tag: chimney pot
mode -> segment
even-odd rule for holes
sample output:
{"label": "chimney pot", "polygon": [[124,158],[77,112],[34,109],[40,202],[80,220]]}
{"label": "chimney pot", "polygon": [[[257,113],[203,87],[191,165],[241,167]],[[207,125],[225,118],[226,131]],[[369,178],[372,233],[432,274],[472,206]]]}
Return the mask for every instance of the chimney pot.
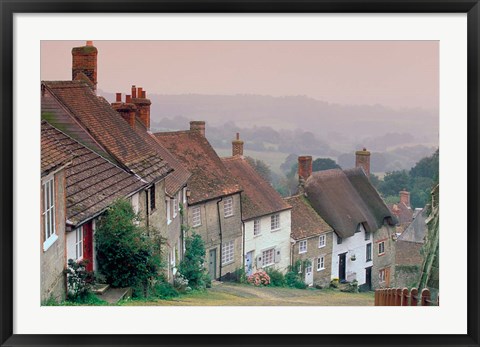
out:
{"label": "chimney pot", "polygon": [[93,46],[93,41],[92,40],[88,40],[87,42],[86,40],[86,46],[90,46],[89,47]]}
{"label": "chimney pot", "polygon": [[142,97],[143,88],[142,87],[138,87],[137,92],[137,97],[140,98]]}
{"label": "chimney pot", "polygon": [[190,131],[195,131],[202,135],[203,136],[205,136],[205,121],[190,121]]}
{"label": "chimney pot", "polygon": [[144,98],[145,100],[146,96],[146,91],[142,91],[141,99],[142,98]]}
{"label": "chimney pot", "polygon": [[135,85],[132,85],[131,90],[131,94],[133,98],[136,98],[137,97],[137,93]]}
{"label": "chimney pot", "polygon": [[116,93],[116,102],[121,102],[122,97],[122,93]]}
{"label": "chimney pot", "polygon": [[126,95],[126,103],[131,103],[131,95]]}
{"label": "chimney pot", "polygon": [[243,147],[244,143],[241,139],[240,141],[240,135],[237,131],[236,136],[236,140],[235,138],[232,142],[232,156],[234,156],[238,155],[243,156]]}

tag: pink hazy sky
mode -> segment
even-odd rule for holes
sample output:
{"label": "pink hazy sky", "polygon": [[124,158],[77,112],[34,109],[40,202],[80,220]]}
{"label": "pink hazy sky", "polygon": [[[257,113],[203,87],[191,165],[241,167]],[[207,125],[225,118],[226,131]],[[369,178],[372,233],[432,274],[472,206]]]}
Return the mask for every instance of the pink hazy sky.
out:
{"label": "pink hazy sky", "polygon": [[[302,95],[333,103],[348,104],[380,104],[397,109],[407,107],[418,107],[438,110],[439,98],[439,41],[93,41],[98,50],[98,88],[107,92],[128,92],[132,84],[143,87],[147,94],[183,94],[188,93],[228,95],[235,94],[256,94],[277,96]],[[84,45],[86,41],[41,41],[41,80],[71,80],[71,48]]]}

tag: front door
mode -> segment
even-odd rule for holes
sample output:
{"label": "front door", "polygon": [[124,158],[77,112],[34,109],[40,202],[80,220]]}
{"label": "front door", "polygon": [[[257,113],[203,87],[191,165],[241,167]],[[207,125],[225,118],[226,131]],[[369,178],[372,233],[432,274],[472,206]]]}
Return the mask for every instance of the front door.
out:
{"label": "front door", "polygon": [[346,253],[342,253],[344,254],[339,254],[339,280],[340,282],[344,282],[346,278]]}
{"label": "front door", "polygon": [[369,291],[370,290],[372,289],[372,276],[371,278],[372,272],[372,267],[367,267],[366,269],[365,267],[366,281],[365,283]]}
{"label": "front door", "polygon": [[86,262],[86,270],[89,271],[93,271],[93,232],[92,223],[91,221],[83,225],[83,258]]}
{"label": "front door", "polygon": [[209,252],[209,267],[208,271],[211,279],[213,280],[216,279],[216,247],[215,249],[211,249]]}
{"label": "front door", "polygon": [[312,265],[312,261],[310,261],[306,264],[305,271],[305,283],[310,286],[313,285],[313,276]]}
{"label": "front door", "polygon": [[388,268],[385,268],[385,279],[387,289],[389,286],[390,288],[390,267],[386,267]]}
{"label": "front door", "polygon": [[245,272],[247,276],[249,276],[253,274],[253,251],[251,251],[247,253],[245,257]]}

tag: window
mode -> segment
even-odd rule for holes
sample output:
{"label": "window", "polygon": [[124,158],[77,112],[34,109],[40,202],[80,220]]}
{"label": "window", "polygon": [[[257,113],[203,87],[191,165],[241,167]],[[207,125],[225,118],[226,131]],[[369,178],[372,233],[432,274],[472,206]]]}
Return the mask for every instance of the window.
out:
{"label": "window", "polygon": [[76,235],[75,244],[75,260],[79,260],[83,258],[83,227],[82,227],[75,229],[75,237]]}
{"label": "window", "polygon": [[187,202],[187,189],[185,186],[182,191],[183,197],[183,204],[186,204]]}
{"label": "window", "polygon": [[386,273],[385,269],[383,269],[379,271],[379,282],[385,282],[386,277]]}
{"label": "window", "polygon": [[150,189],[150,209],[153,210],[156,208],[155,193],[155,185],[151,185],[153,186]]}
{"label": "window", "polygon": [[326,243],[326,236],[324,235],[320,235],[319,238],[319,243],[318,247],[320,248],[325,247]]}
{"label": "window", "polygon": [[307,240],[302,240],[301,242],[300,240],[299,247],[299,254],[304,253],[308,252],[307,251]]}
{"label": "window", "polygon": [[342,244],[343,239],[341,237],[337,236],[337,244]]}
{"label": "window", "polygon": [[385,241],[383,241],[378,244],[378,255],[383,255],[385,252]]}
{"label": "window", "polygon": [[259,235],[261,232],[261,224],[260,219],[255,219],[254,222],[254,230],[253,232],[254,236]]}
{"label": "window", "polygon": [[280,229],[280,215],[278,214],[276,214],[271,216],[271,229],[272,231]]}
{"label": "window", "polygon": [[171,215],[170,204],[170,200],[168,197],[165,203],[166,203],[166,210],[167,224],[170,224],[171,222]]}
{"label": "window", "polygon": [[317,258],[317,271],[321,271],[321,270],[325,269],[325,261],[324,256]]}
{"label": "window", "polygon": [[356,233],[361,232],[361,224],[358,224],[357,228],[355,232]]}
{"label": "window", "polygon": [[308,262],[308,265],[307,263],[305,267],[305,271],[308,275],[309,274],[312,272],[312,266],[311,262]]}
{"label": "window", "polygon": [[199,226],[202,224],[201,219],[201,214],[200,207],[194,207],[192,210],[192,221],[193,227]]}
{"label": "window", "polygon": [[234,261],[234,240],[227,242],[222,244],[222,265],[224,265],[230,263]]}
{"label": "window", "polygon": [[371,261],[372,259],[372,244],[370,243],[369,242],[366,246],[366,261]]}
{"label": "window", "polygon": [[178,212],[178,200],[176,196],[173,200],[173,218],[175,218],[177,216]]}
{"label": "window", "polygon": [[302,273],[302,262],[299,263],[299,268],[298,273]]}
{"label": "window", "polygon": [[234,198],[230,197],[226,199],[225,198],[224,205],[224,217],[229,217],[233,215],[233,199]]}
{"label": "window", "polygon": [[365,241],[371,240],[370,239],[370,232],[366,231],[365,232]]}
{"label": "window", "polygon": [[54,196],[55,198],[54,189],[54,180],[53,178],[43,183],[44,195],[43,200],[44,207],[43,218],[45,238],[43,246],[45,252],[55,241],[58,238],[55,232],[55,215]]}
{"label": "window", "polygon": [[262,267],[268,266],[274,264],[275,260],[274,261],[275,255],[275,250],[273,249],[268,249],[270,250],[263,251],[262,254],[262,259],[263,257],[262,263]]}

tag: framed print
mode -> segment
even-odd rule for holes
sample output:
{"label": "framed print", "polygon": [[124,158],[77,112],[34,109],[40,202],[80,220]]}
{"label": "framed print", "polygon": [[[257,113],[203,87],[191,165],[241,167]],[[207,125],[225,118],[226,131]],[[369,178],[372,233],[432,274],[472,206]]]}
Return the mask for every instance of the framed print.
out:
{"label": "framed print", "polygon": [[1,345],[198,345],[202,344],[251,345],[478,345],[478,191],[479,1],[379,2],[164,2],[2,2],[2,120]]}

